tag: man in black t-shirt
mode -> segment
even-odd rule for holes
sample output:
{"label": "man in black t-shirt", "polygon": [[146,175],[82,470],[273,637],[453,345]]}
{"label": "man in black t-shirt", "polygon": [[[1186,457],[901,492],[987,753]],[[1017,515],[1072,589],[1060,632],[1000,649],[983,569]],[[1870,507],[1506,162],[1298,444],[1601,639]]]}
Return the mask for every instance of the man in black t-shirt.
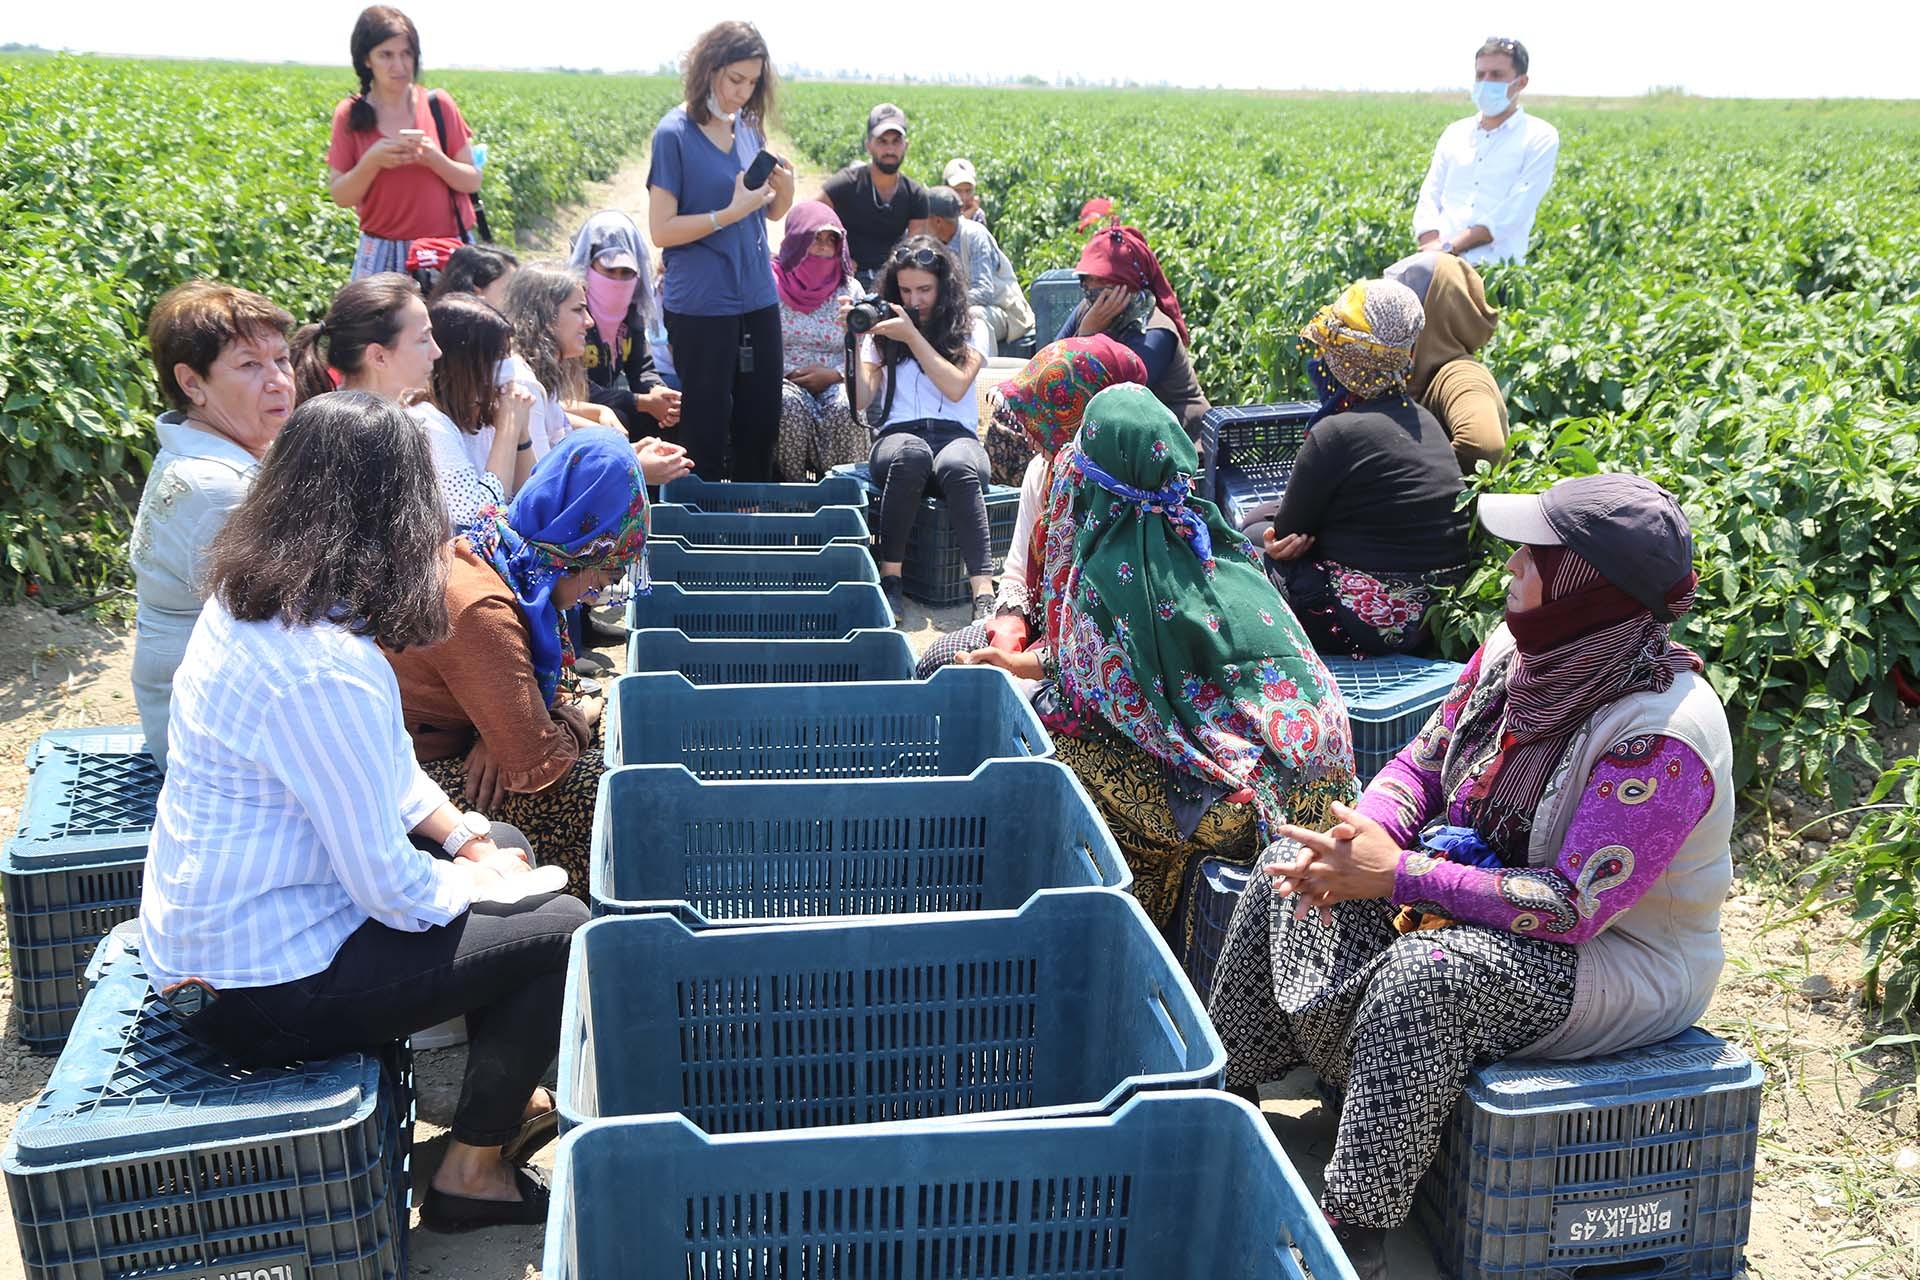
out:
{"label": "man in black t-shirt", "polygon": [[907,236],[925,232],[929,215],[925,187],[899,172],[907,151],[906,117],[899,107],[883,102],[869,112],[865,146],[871,161],[851,165],[826,180],[821,197],[830,202],[847,230],[849,250],[861,283],[870,287],[891,249]]}

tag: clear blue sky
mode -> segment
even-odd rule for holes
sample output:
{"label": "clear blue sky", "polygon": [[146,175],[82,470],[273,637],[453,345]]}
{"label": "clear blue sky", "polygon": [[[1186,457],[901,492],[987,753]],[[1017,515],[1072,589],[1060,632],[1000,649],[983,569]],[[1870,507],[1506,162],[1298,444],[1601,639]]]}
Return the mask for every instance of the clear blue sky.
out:
{"label": "clear blue sky", "polygon": [[[1534,94],[1629,95],[1672,84],[1707,95],[1761,97],[1920,97],[1920,0],[1877,0],[1815,8],[1766,0],[1741,5],[1685,0],[1459,5],[1383,0],[1339,6],[1204,4],[1187,13],[1177,4],[1090,3],[1055,5],[984,0],[875,6],[849,3],[720,6],[613,2],[555,7],[495,0],[415,0],[401,5],[421,29],[427,65],[650,68],[678,58],[698,31],[720,16],[746,17],[760,24],[779,64],[893,75],[1125,79],[1252,88],[1399,91],[1464,87],[1476,43],[1488,33],[1518,37],[1532,50]],[[99,0],[84,4],[20,5],[0,18],[0,40],[125,54],[345,63],[356,4],[244,4],[226,0]],[[862,32],[851,27],[855,13],[885,13]]]}

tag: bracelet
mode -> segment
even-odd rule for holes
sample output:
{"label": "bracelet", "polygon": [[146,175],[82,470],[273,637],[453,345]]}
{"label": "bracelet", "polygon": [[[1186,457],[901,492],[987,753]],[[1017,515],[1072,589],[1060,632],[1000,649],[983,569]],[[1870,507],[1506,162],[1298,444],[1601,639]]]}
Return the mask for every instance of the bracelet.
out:
{"label": "bracelet", "polygon": [[516,451],[524,451],[532,448],[532,441],[531,439],[518,443],[516,447]]}
{"label": "bracelet", "polygon": [[712,232],[717,232],[723,228],[720,222],[717,211],[710,211],[709,216],[712,228]]}

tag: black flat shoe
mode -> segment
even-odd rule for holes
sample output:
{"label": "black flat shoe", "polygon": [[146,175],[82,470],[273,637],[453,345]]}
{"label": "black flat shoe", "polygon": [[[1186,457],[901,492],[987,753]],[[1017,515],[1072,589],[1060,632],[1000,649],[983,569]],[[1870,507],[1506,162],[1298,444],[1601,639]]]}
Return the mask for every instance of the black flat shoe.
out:
{"label": "black flat shoe", "polygon": [[625,645],[631,631],[622,623],[604,621],[588,610],[584,623],[584,631],[587,641],[594,647],[617,645]]}
{"label": "black flat shoe", "polygon": [[903,592],[902,578],[898,575],[889,575],[881,577],[881,588],[890,608],[895,626],[901,625],[905,619],[905,604]]}
{"label": "black flat shoe", "polygon": [[1386,1255],[1386,1230],[1347,1224],[1335,1224],[1334,1234],[1343,1249],[1358,1280],[1387,1280]]}
{"label": "black flat shoe", "polygon": [[538,1170],[522,1166],[514,1169],[515,1181],[521,1196],[520,1201],[501,1201],[459,1196],[430,1188],[422,1204],[421,1219],[423,1227],[442,1233],[455,1233],[508,1225],[543,1225],[547,1219],[550,1191],[545,1175]]}
{"label": "black flat shoe", "polygon": [[523,1165],[536,1153],[558,1136],[559,1117],[556,1106],[524,1121],[518,1133],[502,1147],[502,1157],[508,1164]]}
{"label": "black flat shoe", "polygon": [[574,670],[579,676],[598,677],[606,675],[611,669],[611,664],[597,653],[587,650],[575,654]]}

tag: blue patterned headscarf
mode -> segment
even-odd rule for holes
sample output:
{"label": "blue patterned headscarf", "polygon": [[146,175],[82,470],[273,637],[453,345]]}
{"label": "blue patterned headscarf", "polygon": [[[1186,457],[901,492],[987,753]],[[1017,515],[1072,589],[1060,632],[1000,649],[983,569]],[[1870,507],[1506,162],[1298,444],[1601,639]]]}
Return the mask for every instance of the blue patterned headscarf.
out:
{"label": "blue patterned headscarf", "polygon": [[572,685],[574,656],[566,623],[551,597],[559,576],[599,568],[621,568],[639,558],[645,541],[646,494],[640,464],[623,432],[596,426],[569,432],[534,468],[528,480],[504,512],[496,505],[485,506],[465,533],[477,555],[489,562],[512,590],[528,621],[532,664],[545,702],[552,706],[563,684]]}

